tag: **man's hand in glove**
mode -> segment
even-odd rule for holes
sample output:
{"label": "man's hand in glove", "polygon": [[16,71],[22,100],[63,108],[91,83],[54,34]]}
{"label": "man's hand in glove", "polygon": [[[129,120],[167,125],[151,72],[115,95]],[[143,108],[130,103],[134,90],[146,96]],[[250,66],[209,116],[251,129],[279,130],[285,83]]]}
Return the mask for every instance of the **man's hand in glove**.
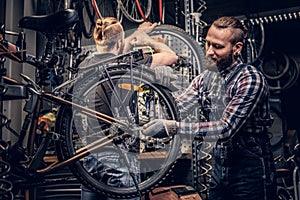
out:
{"label": "man's hand in glove", "polygon": [[110,137],[108,138],[116,138],[120,136],[123,136],[128,135],[128,128],[120,124],[116,123],[112,123],[109,129],[109,135],[106,135]]}
{"label": "man's hand in glove", "polygon": [[157,138],[162,138],[171,136],[175,134],[176,134],[177,128],[177,124],[175,120],[156,119],[154,120],[153,120],[143,126],[143,133],[145,136],[149,136]]}

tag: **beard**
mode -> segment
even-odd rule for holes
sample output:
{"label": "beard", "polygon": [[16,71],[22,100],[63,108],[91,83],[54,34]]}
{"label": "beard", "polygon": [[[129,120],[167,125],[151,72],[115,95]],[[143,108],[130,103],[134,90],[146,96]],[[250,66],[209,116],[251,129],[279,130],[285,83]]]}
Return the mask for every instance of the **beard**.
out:
{"label": "beard", "polygon": [[217,65],[217,61],[211,57],[210,56],[206,56],[205,62],[204,64],[205,68],[209,70],[210,71],[217,72],[218,70]]}
{"label": "beard", "polygon": [[233,52],[229,52],[231,53],[229,54],[218,59],[218,60],[213,58],[210,56],[206,56],[205,65],[206,68],[211,71],[220,71],[227,68],[228,67],[233,63]]}

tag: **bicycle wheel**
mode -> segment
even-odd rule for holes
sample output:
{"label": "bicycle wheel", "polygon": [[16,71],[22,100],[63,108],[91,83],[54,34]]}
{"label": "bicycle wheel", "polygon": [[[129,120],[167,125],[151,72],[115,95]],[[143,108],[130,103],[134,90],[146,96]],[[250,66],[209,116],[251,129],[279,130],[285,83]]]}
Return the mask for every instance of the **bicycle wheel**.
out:
{"label": "bicycle wheel", "polygon": [[89,0],[77,0],[76,3],[75,8],[78,13],[79,19],[79,31],[84,37],[88,39],[92,37],[93,35],[93,31],[95,26],[96,16],[96,12],[93,7],[92,2]]}
{"label": "bicycle wheel", "polygon": [[139,23],[145,21],[149,16],[151,12],[152,2],[152,0],[117,0],[119,6],[123,13],[126,18],[133,22],[135,22]]}
{"label": "bicycle wheel", "polygon": [[278,52],[270,52],[264,56],[264,61],[261,70],[267,79],[269,86],[270,89],[272,93],[280,93],[284,90],[288,89],[289,88],[295,84],[298,78],[299,74],[299,70],[297,62],[291,57],[286,55],[286,54]]}
{"label": "bicycle wheel", "polygon": [[250,23],[246,23],[246,26],[248,30],[248,37],[245,42],[242,52],[242,56],[244,60],[245,63],[250,64],[256,64],[256,63],[261,55],[262,52],[264,47],[265,40],[265,36],[264,27],[262,23],[257,24],[253,24],[249,22]]}
{"label": "bicycle wheel", "polygon": [[107,17],[107,16],[111,17],[115,17],[116,18],[121,22],[122,22],[122,14],[121,10],[118,5],[117,1],[112,1],[94,0],[88,0],[91,1],[94,9],[95,10],[98,17],[99,18],[101,19]]}
{"label": "bicycle wheel", "polygon": [[203,63],[205,56],[204,50],[196,40],[192,36],[188,35],[185,31],[178,27],[171,25],[161,25],[154,28],[153,30],[149,35],[154,38],[163,38],[167,44],[177,55],[186,59],[190,65],[186,66],[183,66],[183,68],[179,69],[186,78],[190,81],[196,76],[203,70]]}
{"label": "bicycle wheel", "polygon": [[[119,134],[120,128],[117,128],[108,121],[100,120],[76,108],[69,106],[63,106],[57,119],[59,123],[57,126],[58,132],[64,136],[60,151],[62,158],[69,158],[81,152],[83,148],[89,151],[89,155],[79,161],[73,163],[70,169],[83,184],[94,191],[115,198],[130,198],[149,191],[165,180],[174,166],[180,151],[180,140],[179,135],[164,139],[150,138],[147,139],[131,135],[127,137],[123,137],[121,141],[116,139],[112,142],[105,140],[105,136],[113,132]],[[107,68],[107,73],[96,69],[91,71],[88,77],[78,81],[74,86],[72,94],[73,101],[86,108],[89,108],[116,118],[137,128],[151,120],[156,118],[173,119],[177,119],[177,111],[172,97],[167,90],[154,83],[153,78],[153,74],[142,66],[136,67],[130,70],[127,64],[114,64]],[[120,174],[119,171],[129,174],[124,182],[129,184],[112,184],[107,182],[109,173]],[[103,160],[103,155],[109,155],[109,159],[116,159],[112,165],[112,160]],[[104,139],[97,148],[95,143],[100,139]],[[88,164],[94,161],[98,163],[92,167]],[[125,146],[131,149],[123,153]],[[127,167],[126,163],[127,159],[129,164]],[[134,168],[129,171],[128,168]],[[139,162],[132,162],[135,160]]]}

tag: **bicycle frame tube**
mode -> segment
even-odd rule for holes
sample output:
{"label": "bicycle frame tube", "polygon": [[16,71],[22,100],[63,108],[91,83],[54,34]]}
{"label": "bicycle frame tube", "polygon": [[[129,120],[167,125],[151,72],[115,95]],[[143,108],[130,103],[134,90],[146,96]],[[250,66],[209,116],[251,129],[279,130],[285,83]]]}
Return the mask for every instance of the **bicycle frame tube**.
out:
{"label": "bicycle frame tube", "polygon": [[[44,92],[40,93],[36,92],[35,95],[37,95],[37,99],[35,103],[32,107],[34,107],[34,110],[32,110],[32,116],[30,119],[30,126],[28,138],[27,143],[28,152],[28,156],[30,156],[33,158],[30,164],[25,168],[35,170],[38,166],[41,160],[44,156],[45,151],[41,150],[41,151],[34,152],[34,146],[37,129],[39,115],[41,108],[42,102],[45,101],[53,102],[59,105],[63,104],[72,106],[78,109],[85,114],[89,115],[110,124],[117,123],[123,126],[128,127],[128,125],[121,121],[97,111],[88,108],[54,95],[50,93]],[[66,166],[81,159],[89,154],[90,151],[96,150],[111,142],[115,139],[122,136],[115,136],[109,135],[101,139],[95,141],[87,146],[77,150],[76,155],[69,159],[62,161],[57,161],[45,168],[37,170],[36,172],[41,174],[49,172],[56,169],[60,167]],[[26,85],[13,79],[4,76],[3,79],[10,84],[19,85]],[[19,137],[25,137],[25,133]],[[42,144],[40,148],[45,148]],[[27,127],[28,125],[24,126]]]}
{"label": "bicycle frame tube", "polygon": [[[117,138],[123,136],[118,136],[114,137],[113,135],[107,135],[106,137],[99,139],[88,145],[82,148],[77,150],[76,154],[70,158],[66,160],[61,161],[57,161],[51,164],[47,167],[42,169],[36,170],[36,172],[41,174],[46,173],[61,167],[66,166],[74,162],[78,161],[86,156],[92,151],[96,150],[110,143]],[[100,120],[104,121],[108,123],[118,123],[124,126],[129,126],[123,122],[99,112],[90,109],[77,104],[59,97],[53,95],[48,93],[44,93],[40,95],[46,100],[50,100],[57,103],[71,105],[82,110],[83,113],[90,115]],[[33,155],[33,148],[35,135],[37,124],[37,119],[32,121],[32,128],[30,129],[30,133],[28,143],[28,147],[31,148],[30,155],[34,156],[32,161],[27,168],[30,169],[36,167],[36,163],[42,158],[44,157],[43,152],[45,151],[41,151],[41,155],[37,153]],[[36,108],[39,109],[39,106]]]}
{"label": "bicycle frame tube", "polygon": [[129,126],[125,123],[121,121],[102,113],[88,108],[62,98],[49,93],[43,93],[42,96],[43,96],[47,99],[55,102],[61,104],[71,105],[72,106],[79,109],[86,114],[90,115],[97,118],[97,119],[102,120],[106,122],[111,124],[113,123],[117,123],[126,127],[128,127]]}
{"label": "bicycle frame tube", "polygon": [[66,160],[62,161],[57,161],[53,163],[47,167],[36,171],[38,173],[43,174],[64,166],[66,166],[77,161],[78,161],[88,155],[93,151],[98,149],[112,142],[112,141],[117,138],[108,139],[109,135],[105,137],[97,140],[86,146],[77,150],[76,155]]}

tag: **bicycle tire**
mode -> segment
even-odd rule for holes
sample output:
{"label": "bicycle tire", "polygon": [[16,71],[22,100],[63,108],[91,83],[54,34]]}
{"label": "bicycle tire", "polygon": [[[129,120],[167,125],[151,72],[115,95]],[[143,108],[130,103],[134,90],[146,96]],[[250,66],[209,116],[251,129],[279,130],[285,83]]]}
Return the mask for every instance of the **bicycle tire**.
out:
{"label": "bicycle tire", "polygon": [[119,6],[122,12],[127,19],[133,22],[135,22],[139,23],[145,21],[149,16],[151,12],[152,4],[152,0],[139,0],[139,3],[142,9],[143,11],[144,9],[144,18],[142,17],[138,8],[138,6],[135,0],[117,0]]}
{"label": "bicycle tire", "polygon": [[89,0],[78,0],[80,1],[76,2],[77,5],[75,6],[78,13],[79,19],[79,26],[80,32],[85,38],[90,39],[93,35],[93,31],[95,26],[96,16],[96,12],[93,7],[92,2]]}
{"label": "bicycle tire", "polygon": [[266,78],[272,80],[277,80],[281,78],[288,72],[290,63],[289,57],[284,53],[271,51],[272,52],[270,52],[264,56],[264,62],[262,66],[261,70]]}
{"label": "bicycle tire", "polygon": [[296,82],[299,76],[299,68],[297,62],[291,57],[283,53],[279,54],[277,53],[271,52],[271,54],[265,56],[263,65],[262,66],[261,70],[267,79],[271,93],[281,93],[282,91],[287,89],[293,86]]}
{"label": "bicycle tire", "polygon": [[188,71],[184,75],[190,81],[202,71],[204,67],[205,51],[201,46],[192,36],[188,34],[182,29],[178,27],[171,25],[167,25],[163,24],[165,25],[160,25],[154,28],[152,32],[148,34],[152,37],[157,37],[165,39],[168,46],[179,56],[186,58],[191,65],[188,69],[180,69],[183,71]]}
{"label": "bicycle tire", "polygon": [[[107,68],[108,74],[104,75],[103,72],[98,72],[92,71],[88,77],[83,79],[78,82],[78,87],[74,86],[72,95],[81,98],[72,98],[84,104],[82,106],[89,106],[87,101],[83,100],[90,95],[93,96],[97,87],[106,88],[104,94],[112,94],[107,96],[107,102],[113,102],[113,93],[108,89],[107,85],[113,84],[127,83],[133,80],[135,84],[147,86],[147,90],[153,92],[157,99],[153,100],[153,108],[161,108],[160,112],[157,110],[152,110],[158,118],[164,117],[172,119],[178,119],[178,113],[169,91],[159,85],[155,84],[153,80],[153,74],[149,71],[140,66],[129,70],[129,65],[125,64],[117,65],[117,64]],[[145,155],[150,156],[156,156],[161,153],[166,153],[162,159],[156,158],[160,161],[153,171],[146,169],[137,174],[142,178],[138,184],[139,190],[141,194],[148,192],[163,182],[168,176],[172,170],[175,164],[181,148],[179,135],[175,135],[172,139],[168,141],[162,149],[156,149],[159,151],[145,151],[138,155],[140,158]],[[69,106],[62,106],[59,112],[57,128],[58,133],[63,135],[62,143],[59,150],[59,154],[63,154],[58,158],[70,158],[75,155],[77,149],[84,144],[89,139],[86,137],[87,131],[76,122],[81,122],[83,118],[88,116],[81,117],[77,111]],[[136,186],[131,186],[124,188],[118,188],[110,186],[98,180],[88,172],[81,161],[76,161],[70,168],[75,176],[87,187],[100,194],[115,198],[131,198],[140,195],[137,191]],[[102,128],[105,129],[109,127],[107,123],[91,119],[86,119],[90,122],[88,128],[93,134]],[[140,165],[148,167],[153,165],[153,158],[148,160],[139,159]],[[136,119],[140,113],[131,113]],[[107,112],[114,113],[110,108]],[[80,131],[82,131],[84,136],[81,137]],[[116,107],[111,105],[105,108]],[[127,96],[127,92],[122,90]],[[139,117],[141,125],[142,119]],[[96,153],[91,155],[96,157]],[[107,75],[112,79],[110,80],[107,76]]]}
{"label": "bicycle tire", "polygon": [[123,21],[123,15],[124,15],[121,9],[119,4],[116,2],[114,5],[114,15],[120,22],[121,24]]}
{"label": "bicycle tire", "polygon": [[[117,1],[110,1],[96,0],[92,0],[93,9],[94,9],[96,13],[98,18],[101,19],[102,19],[108,16],[117,18],[121,23],[123,17],[122,12],[118,5]],[[96,22],[96,19],[95,20]]]}

